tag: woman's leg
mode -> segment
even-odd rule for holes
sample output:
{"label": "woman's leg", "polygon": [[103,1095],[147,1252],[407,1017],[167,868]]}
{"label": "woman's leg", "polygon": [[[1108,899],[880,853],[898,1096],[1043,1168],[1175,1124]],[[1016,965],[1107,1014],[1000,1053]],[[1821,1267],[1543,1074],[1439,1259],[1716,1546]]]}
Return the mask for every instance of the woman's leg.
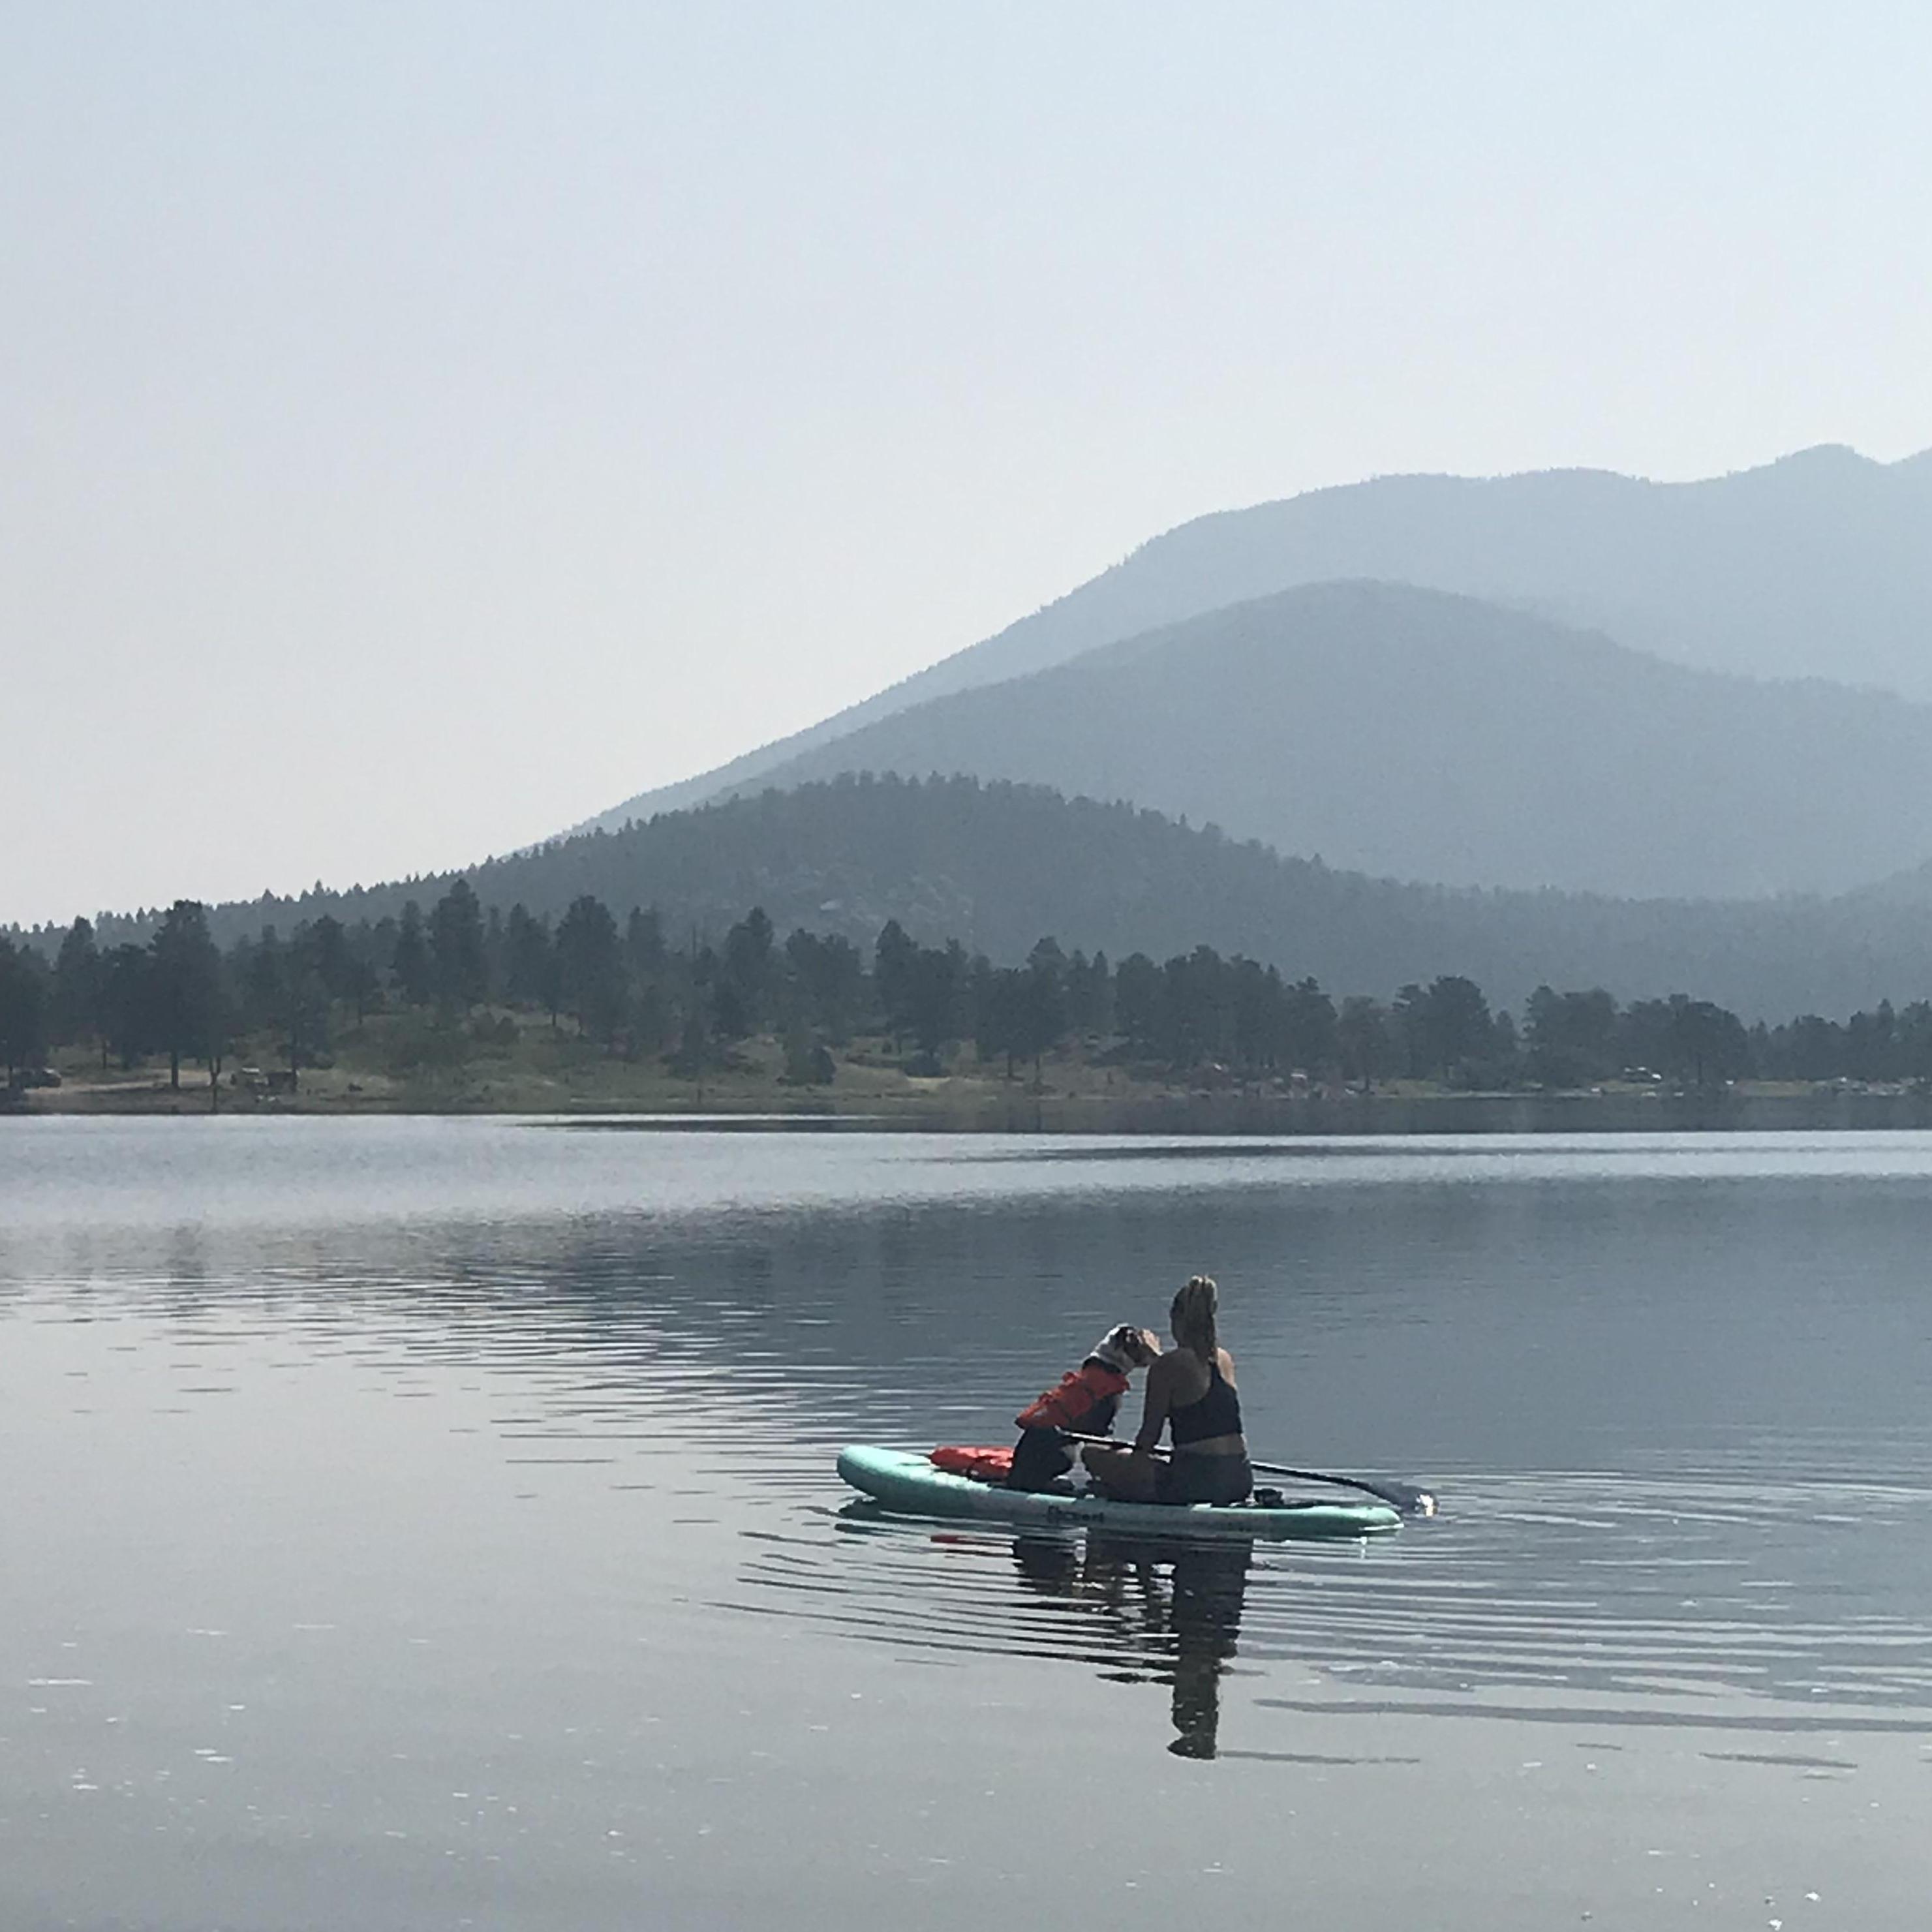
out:
{"label": "woman's leg", "polygon": [[1149,1502],[1154,1499],[1160,1466],[1154,1458],[1122,1448],[1089,1447],[1082,1451],[1082,1460],[1096,1486],[1111,1499]]}
{"label": "woman's leg", "polygon": [[1219,1506],[1243,1502],[1252,1492],[1252,1469],[1246,1455],[1179,1455],[1159,1472],[1155,1499],[1162,1503],[1183,1505],[1202,1503]]}

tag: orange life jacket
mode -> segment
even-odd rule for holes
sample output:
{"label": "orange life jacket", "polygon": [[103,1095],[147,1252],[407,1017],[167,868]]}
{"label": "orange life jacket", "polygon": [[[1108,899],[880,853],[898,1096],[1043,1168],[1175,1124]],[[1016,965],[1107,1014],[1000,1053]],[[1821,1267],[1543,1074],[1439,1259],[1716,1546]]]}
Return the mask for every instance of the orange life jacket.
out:
{"label": "orange life jacket", "polygon": [[940,1470],[994,1484],[1004,1484],[1011,1472],[1014,1452],[1009,1448],[950,1445],[934,1448],[929,1453],[929,1461]]}
{"label": "orange life jacket", "polygon": [[1058,1387],[1042,1394],[1016,1418],[1018,1427],[1077,1430],[1102,1405],[1115,1402],[1130,1386],[1128,1376],[1094,1359],[1064,1375]]}

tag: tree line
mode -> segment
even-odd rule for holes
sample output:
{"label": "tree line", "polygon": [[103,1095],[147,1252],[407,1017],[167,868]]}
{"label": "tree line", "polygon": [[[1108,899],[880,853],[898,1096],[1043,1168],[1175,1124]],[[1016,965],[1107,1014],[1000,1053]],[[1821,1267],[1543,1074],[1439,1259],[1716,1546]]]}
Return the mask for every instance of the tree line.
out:
{"label": "tree line", "polygon": [[205,906],[184,899],[168,909],[148,940],[104,945],[85,918],[64,932],[53,958],[0,935],[0,1059],[10,1085],[56,1048],[87,1047],[127,1069],[159,1055],[178,1088],[184,1062],[200,1064],[214,1088],[238,1042],[267,1042],[290,1082],[375,1014],[408,1016],[420,1064],[452,1064],[525,1015],[629,1060],[658,1057],[674,1070],[700,1076],[754,1035],[784,1042],[787,1078],[807,1085],[832,1078],[832,1051],[861,1035],[882,1036],[911,1072],[940,1072],[966,1048],[1012,1076],[1065,1049],[1177,1075],[1375,1083],[1398,1077],[1468,1088],[1584,1086],[1635,1072],[1700,1088],[1741,1078],[1932,1082],[1932,1003],[1880,1006],[1840,1023],[1810,1014],[1772,1028],[1684,994],[1620,1004],[1606,991],[1535,989],[1518,1020],[1462,975],[1404,985],[1390,998],[1331,995],[1315,980],[1202,945],[1160,962],[1138,951],[1114,963],[1043,937],[1018,965],[999,966],[956,941],[924,946],[888,920],[868,954],[848,938],[797,928],[782,940],[762,909],[751,910],[716,940],[668,934],[656,910],[634,908],[621,920],[596,895],[580,894],[554,920],[515,904],[504,914],[459,878],[428,909],[407,900],[396,915],[346,923],[327,914],[217,944]]}

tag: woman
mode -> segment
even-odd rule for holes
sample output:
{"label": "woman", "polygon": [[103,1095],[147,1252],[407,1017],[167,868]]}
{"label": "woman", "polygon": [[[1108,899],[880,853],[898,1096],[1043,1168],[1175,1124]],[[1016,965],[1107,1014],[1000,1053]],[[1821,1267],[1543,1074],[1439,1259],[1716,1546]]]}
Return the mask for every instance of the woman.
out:
{"label": "woman", "polygon": [[[1192,1276],[1173,1300],[1170,1322],[1177,1348],[1158,1358],[1149,1370],[1142,1422],[1132,1450],[1090,1447],[1082,1459],[1097,1486],[1115,1499],[1177,1504],[1240,1502],[1252,1490],[1252,1478],[1231,1355],[1218,1344],[1216,1287],[1212,1279]],[[1159,1444],[1164,1428],[1172,1432],[1172,1455],[1163,1462],[1147,1453]]]}

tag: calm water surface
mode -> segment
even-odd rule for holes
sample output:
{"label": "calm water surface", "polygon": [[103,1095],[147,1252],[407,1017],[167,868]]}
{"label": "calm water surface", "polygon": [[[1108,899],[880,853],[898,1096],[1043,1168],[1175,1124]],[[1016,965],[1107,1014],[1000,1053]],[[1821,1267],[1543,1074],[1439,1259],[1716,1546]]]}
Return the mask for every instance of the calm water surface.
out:
{"label": "calm water surface", "polygon": [[[0,1120],[0,1927],[151,1928],[1912,1928],[1932,1923],[1932,1137],[1175,1143],[593,1130],[518,1121]],[[895,1522],[849,1504],[831,1469],[841,1442],[1003,1439],[1012,1413],[1114,1319],[1160,1320],[1173,1285],[1197,1268],[1217,1274],[1258,1453],[1433,1481],[1446,1514],[1373,1546],[1184,1550]]]}

